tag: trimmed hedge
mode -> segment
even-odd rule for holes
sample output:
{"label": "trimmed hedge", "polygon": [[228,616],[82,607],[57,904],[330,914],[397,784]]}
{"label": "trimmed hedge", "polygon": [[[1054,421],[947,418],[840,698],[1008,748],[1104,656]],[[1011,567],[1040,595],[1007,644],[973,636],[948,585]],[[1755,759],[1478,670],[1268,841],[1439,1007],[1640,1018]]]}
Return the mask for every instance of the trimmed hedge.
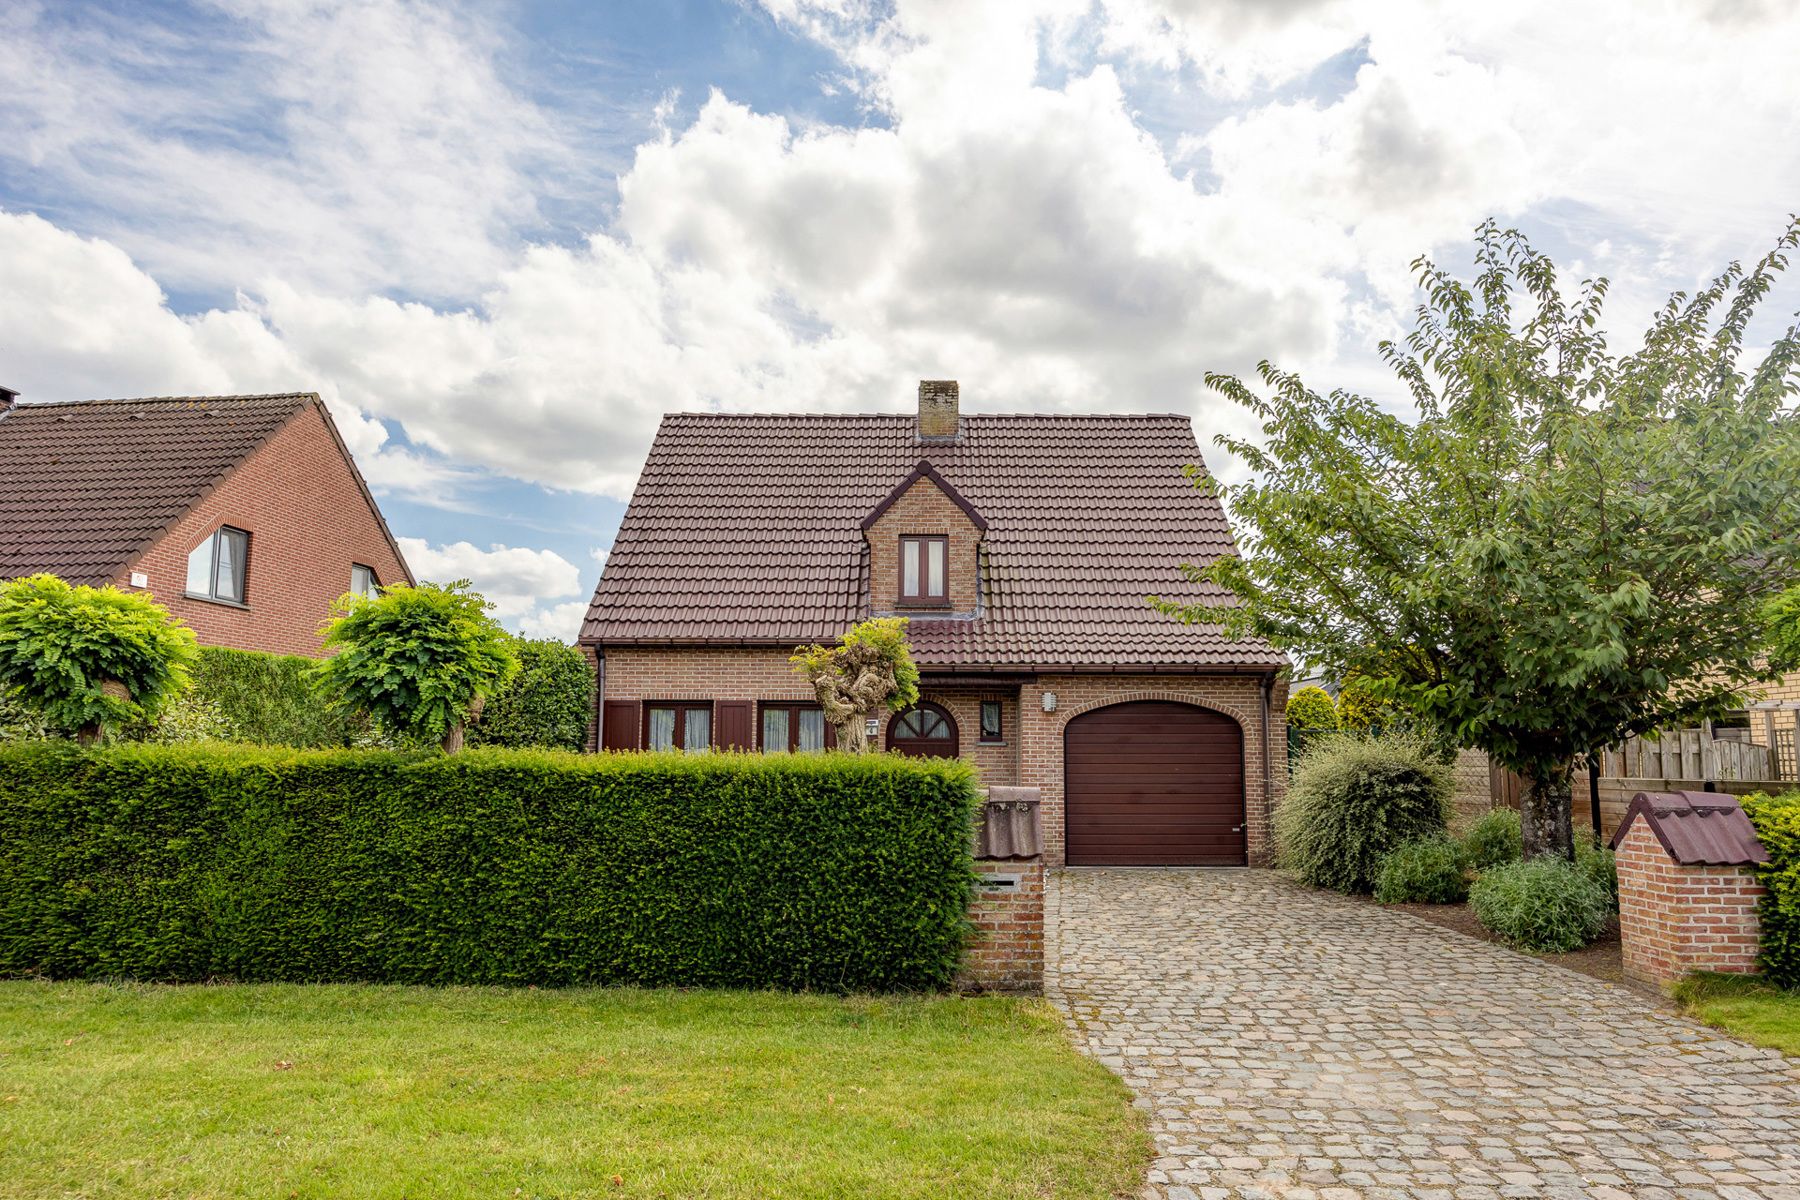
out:
{"label": "trimmed hedge", "polygon": [[479,719],[467,728],[467,745],[583,749],[593,706],[594,671],[579,649],[555,640],[515,638],[511,644],[522,668],[508,688],[488,700]]}
{"label": "trimmed hedge", "polygon": [[1800,989],[1800,790],[1775,797],[1759,794],[1743,798],[1743,806],[1772,862],[1755,870],[1766,891],[1759,904],[1761,935],[1759,965],[1771,983],[1786,989]]}
{"label": "trimmed hedge", "polygon": [[237,746],[117,746],[88,751],[63,742],[0,745],[0,974],[85,978],[534,985],[607,984],[760,987],[846,991],[934,988],[949,983],[957,966],[974,881],[969,838],[977,797],[972,771],[960,761],[841,755],[606,754],[478,749],[452,757],[379,751],[305,751]]}
{"label": "trimmed hedge", "polygon": [[315,694],[303,673],[317,666],[317,660],[301,656],[281,655],[219,647],[202,647],[193,672],[193,694],[214,704],[237,739],[266,745],[305,748],[343,748],[370,739],[366,723],[325,703]]}

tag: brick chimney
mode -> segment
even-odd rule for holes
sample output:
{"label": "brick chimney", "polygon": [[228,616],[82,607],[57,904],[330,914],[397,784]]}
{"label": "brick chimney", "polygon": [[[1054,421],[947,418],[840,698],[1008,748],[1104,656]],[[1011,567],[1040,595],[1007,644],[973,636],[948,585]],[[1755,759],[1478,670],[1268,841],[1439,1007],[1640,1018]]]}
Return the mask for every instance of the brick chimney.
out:
{"label": "brick chimney", "polygon": [[0,387],[0,415],[8,412],[14,407],[17,399],[20,394],[17,390],[4,387]]}
{"label": "brick chimney", "polygon": [[956,380],[920,380],[918,387],[917,435],[920,440],[954,440],[960,433],[959,388]]}

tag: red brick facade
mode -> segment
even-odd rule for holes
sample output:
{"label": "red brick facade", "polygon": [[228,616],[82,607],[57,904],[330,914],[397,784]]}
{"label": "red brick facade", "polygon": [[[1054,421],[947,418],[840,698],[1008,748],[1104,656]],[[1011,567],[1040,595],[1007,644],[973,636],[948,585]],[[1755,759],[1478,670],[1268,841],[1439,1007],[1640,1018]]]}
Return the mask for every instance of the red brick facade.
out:
{"label": "red brick facade", "polygon": [[1754,974],[1759,941],[1757,906],[1763,890],[1748,867],[1712,865],[1683,866],[1675,862],[1643,818],[1635,820],[1617,849],[1624,970],[1629,977],[1661,985],[1694,971]]}
{"label": "red brick facade", "polygon": [[[1271,813],[1283,793],[1286,775],[1285,683],[1277,679],[1269,698],[1267,760],[1272,769],[1265,775],[1263,678],[1254,675],[1043,675],[1024,685],[988,688],[974,686],[934,687],[928,675],[921,685],[921,698],[947,708],[957,725],[960,754],[978,766],[983,783],[1041,788],[1046,866],[1064,864],[1063,729],[1074,716],[1106,705],[1141,700],[1168,700],[1205,707],[1233,718],[1243,731],[1247,845],[1251,865],[1269,865]],[[774,649],[740,649],[619,647],[603,649],[603,701],[704,700],[810,700],[812,692],[788,665],[786,652]],[[979,742],[979,704],[984,697],[1003,700],[1002,743],[985,745]],[[1043,711],[1045,692],[1057,695],[1056,711]],[[598,749],[597,725],[589,743]]]}
{"label": "red brick facade", "polygon": [[979,884],[968,915],[976,931],[964,950],[964,960],[958,983],[964,990],[1034,992],[1042,990],[1044,965],[1044,868],[1041,861],[986,861],[976,863]]}
{"label": "red brick facade", "polygon": [[[193,628],[201,644],[313,656],[321,654],[319,626],[329,615],[333,604],[350,586],[353,563],[373,568],[382,584],[411,581],[406,569],[334,432],[317,405],[309,405],[251,454],[160,539],[119,574],[114,583],[130,590],[132,572],[142,572],[156,601]],[[222,524],[249,532],[244,605],[238,606],[184,595],[189,552]]]}
{"label": "red brick facade", "polygon": [[961,507],[928,478],[918,479],[864,532],[869,548],[871,610],[876,614],[944,611],[906,607],[899,603],[899,536],[916,534],[947,536],[947,575],[948,611],[967,616],[976,610],[979,591],[978,557],[981,532]]}

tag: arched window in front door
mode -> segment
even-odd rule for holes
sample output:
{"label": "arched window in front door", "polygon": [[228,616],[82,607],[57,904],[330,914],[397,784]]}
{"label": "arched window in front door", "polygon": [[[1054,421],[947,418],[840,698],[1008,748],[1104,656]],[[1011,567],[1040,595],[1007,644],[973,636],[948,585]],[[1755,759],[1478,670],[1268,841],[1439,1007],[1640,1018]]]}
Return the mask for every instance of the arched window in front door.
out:
{"label": "arched window in front door", "polygon": [[888,748],[908,755],[934,757],[955,757],[958,753],[957,727],[949,712],[937,704],[922,701],[914,708],[893,716],[888,727]]}

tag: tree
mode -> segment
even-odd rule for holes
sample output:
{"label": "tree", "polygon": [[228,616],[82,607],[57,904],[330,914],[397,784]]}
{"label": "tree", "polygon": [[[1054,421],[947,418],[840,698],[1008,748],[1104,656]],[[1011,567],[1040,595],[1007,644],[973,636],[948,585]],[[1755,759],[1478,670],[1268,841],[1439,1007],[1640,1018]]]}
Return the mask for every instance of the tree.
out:
{"label": "tree", "polygon": [[74,734],[83,745],[97,742],[108,727],[155,720],[186,689],[197,652],[194,634],[144,593],[125,593],[113,587],[73,586],[52,575],[39,574],[0,584],[0,694],[7,694],[51,729]]}
{"label": "tree", "polygon": [[520,667],[509,636],[488,614],[490,604],[463,580],[449,584],[391,585],[374,598],[349,593],[338,601],[339,614],[323,626],[325,648],[338,651],[311,672],[315,688],[335,704],[367,715],[382,731],[439,743],[448,754],[461,750],[466,723],[480,712],[485,699],[508,685]]}
{"label": "tree", "polygon": [[836,646],[814,645],[797,649],[790,662],[812,685],[825,716],[836,732],[839,749],[860,754],[868,749],[866,721],[884,708],[898,712],[917,704],[919,672],[912,659],[906,637],[907,618],[893,617],[868,620],[844,633]]}
{"label": "tree", "polygon": [[1331,696],[1322,688],[1315,686],[1306,686],[1295,691],[1289,698],[1285,709],[1287,725],[1293,729],[1309,731],[1322,731],[1338,729],[1337,711]]}
{"label": "tree", "polygon": [[1262,440],[1218,439],[1257,474],[1222,490],[1241,531],[1242,553],[1188,574],[1226,586],[1239,603],[1221,608],[1156,603],[1189,619],[1257,633],[1339,678],[1362,672],[1374,693],[1437,725],[1459,745],[1478,747],[1529,780],[1523,815],[1527,854],[1571,853],[1570,768],[1578,754],[1739,707],[1746,685],[1768,677],[1761,612],[1771,596],[1795,582],[1800,551],[1800,424],[1793,409],[1800,327],[1788,327],[1754,366],[1741,365],[1747,325],[1800,239],[1799,221],[1749,271],[1734,263],[1692,298],[1678,292],[1657,313],[1640,350],[1615,357],[1598,327],[1607,281],[1587,280],[1566,300],[1552,264],[1517,232],[1481,227],[1472,287],[1422,258],[1413,264],[1425,298],[1406,343],[1380,345],[1417,411],[1399,416],[1342,389],[1323,396],[1264,361],[1261,394],[1230,374],[1209,374],[1208,383],[1261,418]]}
{"label": "tree", "polygon": [[593,709],[594,670],[586,656],[578,649],[555,639],[529,639],[522,637],[511,639],[521,670],[508,688],[493,695],[467,730],[469,744],[582,750]]}
{"label": "tree", "polygon": [[1770,601],[1765,609],[1764,615],[1768,646],[1768,665],[1772,672],[1784,673],[1800,671],[1800,585],[1787,590]]}
{"label": "tree", "polygon": [[1349,731],[1366,733],[1375,730],[1389,729],[1397,724],[1412,725],[1400,717],[1397,706],[1379,694],[1379,689],[1366,677],[1357,672],[1344,677],[1336,703],[1336,714],[1339,728]]}

